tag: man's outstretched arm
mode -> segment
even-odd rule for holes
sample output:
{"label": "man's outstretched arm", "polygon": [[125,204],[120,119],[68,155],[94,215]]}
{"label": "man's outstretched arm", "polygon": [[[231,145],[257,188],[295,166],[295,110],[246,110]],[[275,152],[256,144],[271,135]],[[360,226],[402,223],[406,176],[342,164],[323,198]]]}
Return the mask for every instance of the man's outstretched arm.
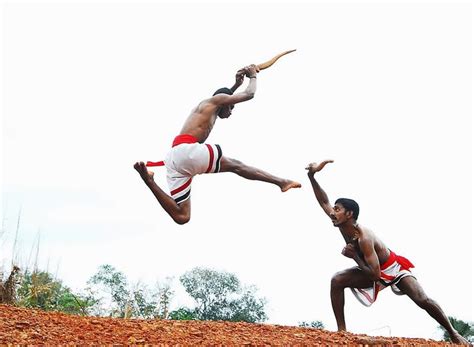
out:
{"label": "man's outstretched arm", "polygon": [[316,198],[318,202],[326,214],[330,216],[333,211],[333,209],[330,203],[327,195],[321,187],[314,177],[315,173],[323,169],[326,164],[334,162],[331,160],[326,160],[320,163],[310,163],[306,168],[308,171],[308,177],[311,183]]}

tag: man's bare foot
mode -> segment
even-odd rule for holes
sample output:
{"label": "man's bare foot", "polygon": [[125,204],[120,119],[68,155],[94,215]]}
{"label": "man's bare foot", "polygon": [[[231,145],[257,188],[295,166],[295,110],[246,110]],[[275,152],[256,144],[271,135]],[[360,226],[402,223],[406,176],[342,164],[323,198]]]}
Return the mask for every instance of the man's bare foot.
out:
{"label": "man's bare foot", "polygon": [[280,186],[282,192],[285,192],[289,190],[289,189],[296,188],[301,188],[301,184],[297,182],[288,180],[285,180]]}
{"label": "man's bare foot", "polygon": [[451,339],[453,343],[464,345],[472,346],[472,344],[460,334],[457,332],[454,333],[456,334],[452,336]]}
{"label": "man's bare foot", "polygon": [[137,171],[145,182],[146,183],[154,180],[153,175],[154,177],[154,173],[148,170],[144,162],[136,162],[134,165],[135,170]]}

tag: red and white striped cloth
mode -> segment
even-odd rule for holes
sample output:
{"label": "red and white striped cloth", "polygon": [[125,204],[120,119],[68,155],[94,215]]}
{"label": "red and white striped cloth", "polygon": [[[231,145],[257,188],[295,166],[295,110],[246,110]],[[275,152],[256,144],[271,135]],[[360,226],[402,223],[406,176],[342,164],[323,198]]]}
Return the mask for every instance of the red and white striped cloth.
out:
{"label": "red and white striped cloth", "polygon": [[371,306],[376,300],[379,292],[389,286],[390,286],[393,292],[398,295],[404,295],[397,286],[400,280],[405,277],[410,276],[414,277],[410,270],[414,265],[407,259],[401,256],[397,255],[391,250],[388,260],[385,263],[381,265],[381,277],[379,281],[373,283],[373,286],[368,288],[351,288],[351,290],[357,299],[365,306]]}
{"label": "red and white striped cloth", "polygon": [[174,139],[173,144],[164,161],[158,162],[147,162],[146,166],[165,166],[167,170],[167,180],[171,196],[177,203],[181,203],[190,197],[192,177],[198,174],[209,173],[216,173],[220,171],[220,161],[222,157],[222,151],[219,145],[204,144],[198,143],[197,139],[190,135],[185,134],[179,135]]}

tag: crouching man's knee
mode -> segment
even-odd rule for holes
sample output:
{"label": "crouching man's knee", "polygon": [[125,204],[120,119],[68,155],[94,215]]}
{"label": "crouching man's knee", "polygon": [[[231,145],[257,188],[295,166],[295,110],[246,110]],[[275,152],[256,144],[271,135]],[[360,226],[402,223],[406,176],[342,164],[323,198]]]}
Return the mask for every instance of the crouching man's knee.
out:
{"label": "crouching man's knee", "polygon": [[331,279],[331,288],[344,288],[345,286],[345,277],[343,273],[344,272],[338,272],[334,274]]}

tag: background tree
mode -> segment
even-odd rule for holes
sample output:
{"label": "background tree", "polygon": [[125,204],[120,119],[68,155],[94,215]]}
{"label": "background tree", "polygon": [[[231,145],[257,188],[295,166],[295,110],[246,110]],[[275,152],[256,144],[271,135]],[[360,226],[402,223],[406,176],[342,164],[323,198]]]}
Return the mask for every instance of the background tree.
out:
{"label": "background tree", "polygon": [[[113,266],[107,264],[100,266],[98,272],[87,282],[89,286],[88,290],[91,296],[100,295],[101,290],[106,292],[109,295],[108,302],[104,304],[105,298],[101,296],[97,299],[96,313],[100,314],[104,312],[108,312],[110,316],[121,317],[125,317],[127,306],[130,296],[130,292],[127,288],[128,284],[126,277],[122,272],[116,270]],[[107,306],[107,308],[103,309],[103,305]]]}
{"label": "background tree", "polygon": [[128,305],[130,309],[130,316],[148,319],[157,317],[157,302],[155,299],[155,295],[151,294],[147,286],[141,283],[137,283],[134,288],[131,292],[131,300],[129,300]]}
{"label": "background tree", "polygon": [[7,304],[12,304],[16,302],[16,289],[19,281],[18,277],[20,269],[16,266],[13,266],[10,274],[7,279],[3,283],[3,272],[0,272],[0,303]]}
{"label": "background tree", "polygon": [[154,290],[150,290],[148,286],[140,282],[132,286],[128,283],[126,276],[112,266],[107,264],[100,266],[98,271],[88,282],[87,294],[92,298],[97,298],[93,311],[94,315],[127,318],[135,317],[147,319],[160,318],[164,319],[168,318],[170,301],[174,293],[170,286],[171,278],[167,278],[165,282],[158,282]]}
{"label": "background tree", "polygon": [[197,320],[198,318],[196,315],[195,310],[184,307],[182,307],[178,309],[171,312],[170,313],[168,318],[172,320]]}
{"label": "background tree", "polygon": [[[255,297],[256,287],[252,286],[246,287],[241,286],[240,282],[235,275],[227,272],[219,272],[214,270],[202,268],[195,268],[187,272],[180,277],[180,281],[189,295],[195,300],[196,304],[195,310],[189,309],[181,309],[180,314],[186,313],[185,317],[191,316],[201,320],[223,320],[232,321],[261,322],[267,319],[265,311],[265,299]],[[173,312],[170,316],[175,317],[179,317],[178,312]]]}
{"label": "background tree", "polygon": [[[448,318],[455,330],[470,342],[474,342],[474,326],[472,322],[465,322],[450,316]],[[451,341],[451,340],[447,331],[442,326],[438,326],[439,329],[443,331],[443,340],[446,341]]]}
{"label": "background tree", "polygon": [[32,273],[26,271],[21,277],[19,287],[17,293],[17,305],[25,307],[38,308],[48,311],[52,310],[75,314],[87,315],[89,308],[94,304],[89,299],[81,295],[73,293],[68,287],[64,286],[60,280],[56,280],[51,274],[45,271],[34,270]]}
{"label": "background tree", "polygon": [[171,283],[174,278],[168,277],[162,282],[158,282],[156,285],[157,290],[156,294],[158,298],[158,302],[157,313],[156,318],[167,319],[169,318],[169,313],[171,301],[174,295],[174,292],[171,287]]}
{"label": "background tree", "polygon": [[265,312],[265,306],[266,302],[265,299],[256,297],[257,288],[254,286],[248,286],[241,289],[241,296],[230,302],[230,311],[231,315],[229,320],[234,321],[257,322],[262,322],[266,320],[267,316]]}
{"label": "background tree", "polygon": [[133,304],[133,310],[132,314],[134,317],[138,317],[146,319],[160,318],[161,319],[167,319],[169,314],[169,307],[171,299],[174,293],[171,288],[170,279],[168,279],[162,283],[158,282],[154,290],[150,290],[146,285],[139,283],[136,285],[132,292]]}

